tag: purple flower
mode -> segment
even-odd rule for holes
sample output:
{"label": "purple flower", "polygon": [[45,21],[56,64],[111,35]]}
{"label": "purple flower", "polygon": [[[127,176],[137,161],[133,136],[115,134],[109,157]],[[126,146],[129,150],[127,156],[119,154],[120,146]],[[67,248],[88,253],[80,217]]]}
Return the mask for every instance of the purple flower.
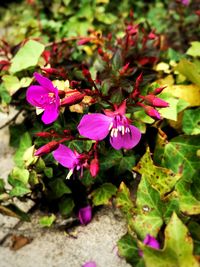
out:
{"label": "purple flower", "polygon": [[57,118],[59,114],[60,99],[58,93],[58,89],[54,87],[52,83],[49,79],[44,77],[38,73],[34,73],[34,76],[37,81],[40,85],[33,85],[29,87],[26,94],[26,98],[29,103],[34,106],[40,109],[44,112],[42,116],[42,120],[45,124],[49,124],[55,121]]}
{"label": "purple flower", "polygon": [[80,155],[77,151],[73,151],[69,148],[64,145],[60,144],[58,148],[52,153],[54,158],[63,166],[69,169],[70,170],[67,176],[67,180],[71,176],[75,169],[77,170],[81,170],[81,177],[83,173],[83,167],[87,166],[87,155],[81,154]]}
{"label": "purple flower", "polygon": [[[158,241],[152,236],[148,234],[147,234],[144,240],[143,241],[144,244],[154,249],[160,249],[160,245]],[[143,253],[140,249],[139,251],[139,255],[142,256],[143,256]]]}
{"label": "purple flower", "polygon": [[103,140],[110,132],[110,142],[113,147],[117,150],[122,149],[120,148],[130,149],[137,145],[141,138],[141,134],[139,130],[134,126],[130,125],[130,121],[125,115],[126,105],[125,101],[117,108],[116,106],[115,111],[106,110],[104,111],[105,115],[100,113],[84,115],[80,122],[78,126],[78,130],[81,135],[94,140]]}
{"label": "purple flower", "polygon": [[181,0],[181,3],[186,6],[188,6],[190,4],[190,0]]}
{"label": "purple flower", "polygon": [[85,225],[89,223],[91,221],[92,217],[92,207],[89,205],[85,207],[80,209],[79,212],[78,216],[81,223],[81,224]]}
{"label": "purple flower", "polygon": [[87,262],[81,267],[96,267],[96,263],[93,261],[89,261],[91,262]]}

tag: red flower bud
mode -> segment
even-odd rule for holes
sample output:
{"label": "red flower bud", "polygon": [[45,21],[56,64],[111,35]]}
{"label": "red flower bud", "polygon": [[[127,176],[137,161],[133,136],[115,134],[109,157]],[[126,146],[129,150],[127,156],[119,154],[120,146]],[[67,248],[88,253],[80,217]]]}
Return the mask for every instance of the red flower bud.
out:
{"label": "red flower bud", "polygon": [[155,119],[161,119],[161,117],[158,111],[152,107],[150,106],[145,106],[144,104],[144,109],[146,114],[151,117]]}
{"label": "red flower bud", "polygon": [[163,87],[156,88],[151,94],[156,95],[161,93],[166,87],[167,86],[163,86]]}
{"label": "red flower bud", "polygon": [[155,107],[161,107],[165,108],[163,107],[168,107],[169,105],[167,102],[153,95],[148,95],[144,97],[142,97],[145,101],[146,103]]}
{"label": "red flower bud", "polygon": [[77,43],[77,45],[83,45],[91,41],[91,38],[89,37],[84,38],[80,39]]}
{"label": "red flower bud", "polygon": [[56,141],[52,141],[43,146],[38,149],[34,154],[36,156],[42,156],[51,152],[58,148],[59,144],[60,143]]}
{"label": "red flower bud", "polygon": [[76,92],[72,94],[73,95],[67,96],[63,101],[62,99],[61,106],[68,106],[76,104],[82,101],[85,95],[86,94],[83,94],[79,92]]}
{"label": "red flower bud", "polygon": [[84,76],[89,82],[93,82],[91,75],[89,70],[83,66],[82,68],[82,72]]}
{"label": "red flower bud", "polygon": [[92,177],[96,177],[99,171],[99,162],[97,158],[96,158],[92,159],[92,160],[90,164],[90,173]]}

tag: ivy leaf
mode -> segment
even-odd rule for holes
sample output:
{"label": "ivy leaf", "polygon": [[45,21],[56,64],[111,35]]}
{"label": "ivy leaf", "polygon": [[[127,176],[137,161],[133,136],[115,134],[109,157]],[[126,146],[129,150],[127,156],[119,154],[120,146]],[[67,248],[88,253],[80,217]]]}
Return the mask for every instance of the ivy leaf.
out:
{"label": "ivy leaf", "polygon": [[20,142],[19,147],[14,156],[14,160],[17,166],[19,167],[23,167],[24,165],[24,163],[23,156],[27,148],[28,148],[32,145],[32,141],[29,133],[27,132],[25,132],[22,136],[20,140]]}
{"label": "ivy leaf", "polygon": [[93,203],[95,206],[104,205],[110,204],[109,203],[110,198],[116,194],[117,190],[116,186],[110,183],[104,183],[104,184],[99,187],[99,188],[92,192],[92,195],[91,193]]}
{"label": "ivy leaf", "polygon": [[56,219],[56,216],[53,214],[49,216],[44,216],[39,219],[39,222],[42,227],[50,227]]}
{"label": "ivy leaf", "polygon": [[12,63],[10,69],[10,73],[15,73],[37,65],[39,58],[43,52],[45,48],[45,46],[44,45],[38,42],[33,40],[29,40],[24,46],[20,48],[20,49],[17,53],[12,60]]}
{"label": "ivy leaf", "polygon": [[26,187],[22,185],[20,185],[22,186],[18,185],[14,187],[9,193],[10,196],[21,197],[31,192],[31,190]]}
{"label": "ivy leaf", "polygon": [[188,80],[197,85],[200,86],[200,75],[197,69],[193,63],[185,59],[182,59],[176,67],[175,69],[187,78]]}
{"label": "ivy leaf", "polygon": [[158,167],[153,164],[153,160],[151,158],[150,152],[148,148],[145,154],[134,169],[134,170],[138,172],[142,175],[142,179],[146,179],[150,184],[153,188],[157,190],[162,198],[169,192],[172,190],[178,180],[180,179],[181,175],[177,175],[175,174],[170,170],[162,167]]}
{"label": "ivy leaf", "polygon": [[49,184],[51,188],[52,192],[52,197],[54,198],[58,198],[64,195],[65,194],[70,194],[71,192],[70,188],[69,188],[61,178],[59,178],[49,183]]}
{"label": "ivy leaf", "polygon": [[70,216],[71,212],[72,212],[75,205],[73,199],[69,197],[63,199],[59,202],[58,206],[59,204],[59,210],[63,216],[68,216],[66,217]]}
{"label": "ivy leaf", "polygon": [[191,43],[191,47],[187,50],[186,54],[190,55],[191,56],[196,57],[200,56],[200,42],[198,41],[194,41],[192,42]]}
{"label": "ivy leaf", "polygon": [[14,167],[14,168],[10,174],[8,180],[10,184],[14,186],[19,184],[20,183],[16,183],[19,182],[26,186],[28,184],[29,176],[29,171],[25,169],[16,167]]}
{"label": "ivy leaf", "polygon": [[165,230],[165,239],[164,248],[161,250],[156,250],[151,248],[147,246],[142,245],[142,250],[143,250],[146,267],[185,267],[191,266],[193,267],[197,267],[199,266],[197,261],[193,255],[193,243],[192,239],[189,235],[187,228],[177,216],[175,212],[171,218]]}
{"label": "ivy leaf", "polygon": [[193,177],[196,175],[199,169],[199,161],[197,152],[199,148],[199,136],[189,136],[183,135],[174,138],[167,144],[166,144],[163,157],[163,161],[162,165],[166,167],[171,169],[173,172],[181,174],[182,176],[181,180],[183,179],[186,181],[191,182]]}
{"label": "ivy leaf", "polygon": [[159,194],[155,189],[153,189],[147,180],[143,175],[139,185],[137,193],[136,206],[137,215],[134,218],[134,227],[137,234],[143,239],[144,239],[147,234],[149,234],[153,236],[156,236],[160,229],[163,223],[162,213],[163,207]]}
{"label": "ivy leaf", "polygon": [[194,110],[193,109],[187,110],[184,111],[183,119],[182,124],[183,125],[182,127],[185,134],[189,134],[193,135],[200,134],[200,108],[198,108]]}
{"label": "ivy leaf", "polygon": [[132,210],[134,206],[132,201],[131,198],[129,189],[127,187],[124,182],[121,182],[119,189],[117,193],[116,200],[116,205],[117,207],[122,209],[123,211],[123,212],[127,213],[131,211]]}
{"label": "ivy leaf", "polygon": [[139,261],[143,261],[143,259],[139,256],[137,243],[135,239],[129,234],[128,233],[121,237],[120,239],[117,243],[119,255],[126,258],[127,262],[129,263],[133,266],[137,267],[137,265]]}

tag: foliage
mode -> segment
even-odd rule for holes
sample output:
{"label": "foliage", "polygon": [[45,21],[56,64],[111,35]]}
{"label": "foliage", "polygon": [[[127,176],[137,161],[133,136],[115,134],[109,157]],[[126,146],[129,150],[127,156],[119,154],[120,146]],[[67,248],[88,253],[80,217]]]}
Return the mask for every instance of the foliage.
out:
{"label": "foliage", "polygon": [[[42,227],[52,227],[58,216],[78,218],[77,214],[81,208],[92,206],[94,212],[101,205],[113,205],[121,211],[127,221],[127,232],[118,242],[119,255],[124,257],[133,266],[198,266],[197,260],[200,254],[199,218],[200,208],[199,156],[200,110],[199,11],[195,1],[186,6],[182,1],[122,1],[116,5],[115,0],[87,0],[75,1],[67,0],[51,1],[27,0],[20,3],[5,4],[0,9],[2,34],[0,42],[0,90],[1,112],[7,111],[10,106],[15,106],[19,114],[23,112],[24,118],[21,124],[13,120],[10,126],[10,143],[16,150],[14,157],[15,166],[9,175],[7,183],[0,179],[0,213],[29,221],[29,216],[12,202],[17,198],[21,201],[32,199],[37,206],[48,213],[39,220]],[[160,249],[154,249],[143,242],[147,234],[155,238],[160,242]],[[113,142],[117,137],[120,142]]]}

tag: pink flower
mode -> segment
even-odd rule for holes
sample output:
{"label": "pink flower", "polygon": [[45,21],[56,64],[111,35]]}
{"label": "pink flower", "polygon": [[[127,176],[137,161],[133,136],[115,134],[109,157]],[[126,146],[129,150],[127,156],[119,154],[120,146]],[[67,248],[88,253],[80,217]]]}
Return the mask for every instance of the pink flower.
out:
{"label": "pink flower", "polygon": [[186,6],[188,6],[190,4],[190,0],[181,0],[181,3]]}
{"label": "pink flower", "polygon": [[87,159],[86,155],[82,154],[80,154],[76,151],[72,151],[71,149],[64,145],[60,144],[58,148],[52,153],[55,160],[56,160],[63,166],[69,169],[70,170],[67,176],[67,180],[73,174],[74,170],[81,170],[81,177],[83,174],[83,167],[87,166]]}
{"label": "pink flower", "polygon": [[91,221],[92,217],[92,207],[89,205],[85,207],[80,209],[79,212],[78,216],[81,223],[81,224],[85,225],[89,223]]}
{"label": "pink flower", "polygon": [[42,120],[45,124],[49,124],[55,121],[57,118],[59,114],[60,99],[58,93],[58,89],[54,87],[52,83],[49,79],[44,77],[38,73],[34,73],[34,76],[37,81],[40,85],[33,85],[29,87],[26,94],[26,98],[29,103],[34,106],[44,111],[43,115],[42,116]]}
{"label": "pink flower", "polygon": [[[157,250],[160,249],[160,245],[158,241],[152,236],[148,234],[147,234],[144,240],[143,241],[144,244],[152,248]],[[140,249],[139,251],[139,255],[142,256],[143,256],[143,253]]]}
{"label": "pink flower", "polygon": [[96,267],[96,263],[93,261],[89,261],[91,262],[87,262],[81,267]]}
{"label": "pink flower", "polygon": [[125,115],[126,105],[125,101],[114,111],[106,110],[104,111],[105,115],[100,113],[84,115],[80,122],[78,126],[78,130],[81,135],[93,140],[103,140],[110,132],[110,142],[113,147],[117,150],[122,149],[120,148],[130,149],[137,145],[141,138],[141,134],[139,130],[134,126],[130,125],[130,121]]}
{"label": "pink flower", "polygon": [[92,177],[96,177],[99,171],[99,162],[97,158],[96,158],[92,159],[92,160],[90,164],[90,173]]}

